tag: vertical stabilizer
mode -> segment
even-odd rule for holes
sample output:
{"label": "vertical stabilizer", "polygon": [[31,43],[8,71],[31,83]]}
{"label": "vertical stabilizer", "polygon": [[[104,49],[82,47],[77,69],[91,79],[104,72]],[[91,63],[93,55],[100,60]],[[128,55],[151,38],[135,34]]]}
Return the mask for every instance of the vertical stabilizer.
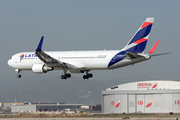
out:
{"label": "vertical stabilizer", "polygon": [[149,36],[152,26],[154,19],[153,17],[149,17],[151,18],[147,18],[145,21],[137,31],[128,43],[123,49],[125,51],[135,53],[140,53],[144,52]]}

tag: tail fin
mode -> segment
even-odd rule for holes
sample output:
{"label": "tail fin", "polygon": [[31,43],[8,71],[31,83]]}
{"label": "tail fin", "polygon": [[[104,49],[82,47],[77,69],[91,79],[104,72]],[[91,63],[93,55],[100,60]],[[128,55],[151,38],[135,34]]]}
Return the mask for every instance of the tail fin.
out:
{"label": "tail fin", "polygon": [[154,19],[153,17],[151,18],[147,18],[145,21],[137,31],[135,34],[128,43],[123,49],[124,50],[128,52],[136,53],[140,53],[144,52],[147,42],[147,40],[148,40],[151,29]]}

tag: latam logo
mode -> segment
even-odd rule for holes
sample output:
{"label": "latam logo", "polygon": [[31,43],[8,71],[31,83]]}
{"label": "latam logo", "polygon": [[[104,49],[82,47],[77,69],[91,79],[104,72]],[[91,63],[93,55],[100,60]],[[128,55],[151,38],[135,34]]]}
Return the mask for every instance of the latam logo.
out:
{"label": "latam logo", "polygon": [[21,54],[20,57],[20,63],[22,59],[25,58],[33,58],[38,56],[35,54]]}
{"label": "latam logo", "polygon": [[116,108],[118,108],[120,105],[120,100],[119,100],[115,107]]}
{"label": "latam logo", "polygon": [[140,89],[145,89],[152,88],[156,88],[158,84],[158,82],[154,83],[156,84],[148,83],[137,83],[137,88]]}
{"label": "latam logo", "polygon": [[146,108],[151,107],[153,100],[150,100],[148,104],[147,103]]}

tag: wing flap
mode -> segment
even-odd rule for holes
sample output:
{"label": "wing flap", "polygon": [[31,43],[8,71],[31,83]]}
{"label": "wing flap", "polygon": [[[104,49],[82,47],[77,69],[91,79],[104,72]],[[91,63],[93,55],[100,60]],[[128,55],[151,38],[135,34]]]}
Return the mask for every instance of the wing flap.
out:
{"label": "wing flap", "polygon": [[56,60],[47,54],[42,51],[36,51],[35,53],[41,61],[42,61],[47,64],[50,63],[58,63],[57,60]]}

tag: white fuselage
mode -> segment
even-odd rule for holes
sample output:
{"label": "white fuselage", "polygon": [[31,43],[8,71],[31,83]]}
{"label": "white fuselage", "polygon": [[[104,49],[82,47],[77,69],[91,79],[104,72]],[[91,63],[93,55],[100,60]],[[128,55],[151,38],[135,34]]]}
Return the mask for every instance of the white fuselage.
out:
{"label": "white fuselage", "polygon": [[54,51],[50,52],[42,51],[42,47],[44,38],[44,36],[42,36],[34,52],[24,52],[18,53],[12,56],[12,58],[8,61],[8,65],[16,69],[14,70],[18,73],[17,77],[21,79],[20,71],[25,70],[31,70],[35,73],[45,73],[49,71],[56,70],[62,70],[64,71],[64,75],[60,75],[62,79],[66,79],[71,77],[71,74],[66,72],[69,71],[72,73],[85,73],[87,74],[83,75],[83,79],[88,79],[93,77],[93,73],[87,73],[92,70],[103,70],[114,69],[130,65],[147,60],[151,58],[151,54],[155,51],[156,47],[157,47],[158,41],[156,43],[148,54],[144,54],[144,53],[151,29],[154,20],[153,16],[152,18],[147,18],[134,35],[124,48],[120,50],[96,51]]}
{"label": "white fuselage", "polygon": [[[113,69],[129,65],[139,62],[149,59],[149,56],[137,59],[131,60],[133,59],[127,59],[125,58],[122,60],[109,67],[108,66],[109,62],[111,61],[114,56],[120,52],[120,50],[115,50],[109,51],[103,50],[105,51],[70,51],[60,52],[56,51],[52,52],[44,52],[46,53],[57,60],[61,61],[62,62],[68,63],[75,66],[79,68],[81,68],[81,70],[102,70]],[[12,58],[8,61],[8,65],[16,69],[23,70],[32,70],[32,66],[35,64],[44,64],[35,54],[34,52],[21,52],[23,53],[18,53],[12,56]],[[61,70],[63,68],[55,68],[55,69],[59,70],[57,69]],[[19,57],[23,54],[25,56],[21,57]]]}

